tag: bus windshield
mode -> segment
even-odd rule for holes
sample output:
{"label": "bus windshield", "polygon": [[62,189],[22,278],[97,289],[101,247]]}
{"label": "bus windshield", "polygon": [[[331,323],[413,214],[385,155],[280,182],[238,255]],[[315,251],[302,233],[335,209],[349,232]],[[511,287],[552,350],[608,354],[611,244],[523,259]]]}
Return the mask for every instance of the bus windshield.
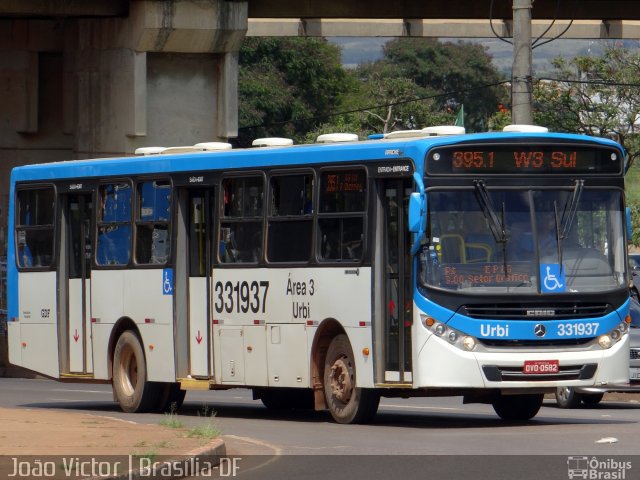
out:
{"label": "bus windshield", "polygon": [[512,188],[487,188],[482,181],[477,181],[474,187],[453,189],[433,188],[428,191],[428,228],[420,260],[419,280],[423,286],[465,292],[511,293],[516,294],[600,292],[618,289],[626,285],[626,267],[624,263],[624,250],[622,196],[619,190],[593,189],[583,188],[582,182],[577,182],[573,188],[551,189]]}

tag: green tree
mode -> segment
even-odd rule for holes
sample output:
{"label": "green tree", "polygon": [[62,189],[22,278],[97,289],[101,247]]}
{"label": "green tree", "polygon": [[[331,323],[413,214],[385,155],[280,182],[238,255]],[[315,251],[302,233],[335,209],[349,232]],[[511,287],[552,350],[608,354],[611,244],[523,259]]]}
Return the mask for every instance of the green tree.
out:
{"label": "green tree", "polygon": [[627,151],[629,158],[629,168],[625,181],[626,200],[632,211],[632,235],[631,242],[636,245],[640,245],[640,179],[639,162],[634,162],[640,155],[640,129],[637,124],[640,119],[640,89],[637,85],[640,81],[640,53],[615,46],[606,47],[603,55],[598,57],[580,56],[568,61],[558,58],[553,61],[554,77],[569,81],[549,81],[539,82],[534,93],[538,110],[533,114],[538,124],[548,126],[551,130],[586,134],[611,138],[619,142]]}
{"label": "green tree", "polygon": [[535,90],[535,98],[538,108],[534,115],[537,123],[546,126],[555,131],[563,131],[612,138],[616,140],[627,150],[632,161],[640,155],[640,134],[636,124],[640,119],[640,89],[638,85],[640,77],[640,53],[623,48],[608,47],[601,57],[580,56],[568,61],[560,58],[553,60],[554,77],[568,81],[547,81],[539,82]]}
{"label": "green tree", "polygon": [[432,90],[420,87],[411,79],[400,76],[395,66],[386,62],[382,61],[371,64],[362,65],[357,69],[356,74],[362,83],[360,91],[360,117],[362,130],[379,133],[387,133],[394,130],[419,129],[429,125],[440,124],[452,124],[456,118],[453,110],[448,112],[439,105],[432,97],[438,95]]}
{"label": "green tree", "polygon": [[342,67],[340,60],[340,49],[323,39],[309,38],[270,38],[247,37],[240,51],[239,94],[239,134],[238,143],[243,146],[250,145],[251,139],[264,136],[281,136],[292,137],[299,141],[305,133],[321,124],[341,104],[343,96],[354,87],[353,80]]}
{"label": "green tree", "polygon": [[384,50],[384,57],[381,61],[393,66],[397,76],[413,81],[419,87],[441,95],[433,100],[440,110],[445,111],[452,105],[464,105],[466,114],[465,125],[468,131],[486,131],[488,118],[495,112],[498,105],[503,99],[503,91],[499,86],[487,87],[485,86],[500,83],[504,78],[493,65],[485,47],[467,42],[443,42],[433,39],[411,38],[398,38],[387,43]]}

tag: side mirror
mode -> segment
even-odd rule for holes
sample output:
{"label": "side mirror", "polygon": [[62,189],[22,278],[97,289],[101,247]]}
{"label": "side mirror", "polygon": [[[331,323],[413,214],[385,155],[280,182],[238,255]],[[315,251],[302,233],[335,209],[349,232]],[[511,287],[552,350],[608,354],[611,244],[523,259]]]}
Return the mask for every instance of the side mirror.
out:
{"label": "side mirror", "polygon": [[422,231],[423,224],[425,214],[423,194],[416,192],[410,194],[409,203],[409,230],[414,233],[418,233]]}
{"label": "side mirror", "polygon": [[626,217],[627,237],[627,241],[631,243],[632,235],[632,230],[631,215],[631,211],[630,207],[626,207]]}

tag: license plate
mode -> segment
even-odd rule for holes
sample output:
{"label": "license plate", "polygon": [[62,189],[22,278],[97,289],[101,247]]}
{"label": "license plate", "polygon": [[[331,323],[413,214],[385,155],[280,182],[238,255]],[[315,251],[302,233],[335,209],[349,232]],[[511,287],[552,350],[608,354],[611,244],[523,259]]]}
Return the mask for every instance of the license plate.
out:
{"label": "license plate", "polygon": [[559,360],[536,360],[534,361],[524,361],[523,374],[555,374],[559,372]]}
{"label": "license plate", "polygon": [[640,381],[640,368],[630,368],[630,380],[639,381]]}

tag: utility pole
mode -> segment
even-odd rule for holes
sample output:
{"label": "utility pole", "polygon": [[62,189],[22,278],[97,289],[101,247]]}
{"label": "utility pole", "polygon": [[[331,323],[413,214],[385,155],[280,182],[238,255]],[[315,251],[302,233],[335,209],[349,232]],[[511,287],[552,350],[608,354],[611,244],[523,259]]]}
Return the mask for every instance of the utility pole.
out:
{"label": "utility pole", "polygon": [[513,0],[513,53],[512,76],[512,123],[517,124],[533,124],[532,107],[532,51],[531,12],[533,0]]}

